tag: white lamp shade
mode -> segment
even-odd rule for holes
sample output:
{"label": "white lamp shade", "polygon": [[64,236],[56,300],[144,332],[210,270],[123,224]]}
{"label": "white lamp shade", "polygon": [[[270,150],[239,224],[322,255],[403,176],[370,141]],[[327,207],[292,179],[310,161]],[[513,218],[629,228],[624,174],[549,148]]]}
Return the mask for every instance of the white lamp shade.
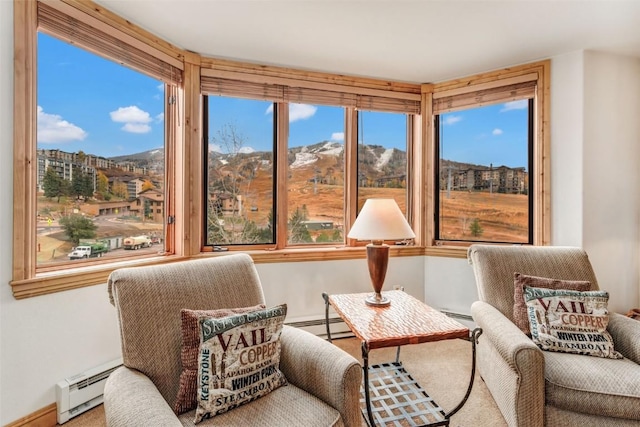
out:
{"label": "white lamp shade", "polygon": [[384,240],[405,239],[416,238],[414,233],[394,199],[367,199],[348,234],[349,238],[360,240]]}

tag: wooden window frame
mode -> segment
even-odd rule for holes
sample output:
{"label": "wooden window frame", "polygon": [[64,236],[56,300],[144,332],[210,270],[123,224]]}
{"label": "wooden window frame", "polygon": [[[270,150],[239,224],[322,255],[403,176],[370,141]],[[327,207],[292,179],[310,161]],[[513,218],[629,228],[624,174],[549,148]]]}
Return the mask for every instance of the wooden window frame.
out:
{"label": "wooden window frame", "polygon": [[[546,60],[438,84],[423,85],[422,90],[423,98],[422,111],[425,118],[423,138],[426,143],[425,155],[429,156],[426,162],[426,196],[428,200],[426,208],[427,227],[425,254],[435,256],[466,257],[467,248],[475,242],[456,241],[452,242],[439,241],[435,240],[436,208],[435,203],[438,179],[435,174],[436,155],[437,151],[435,144],[437,131],[434,126],[434,119],[437,114],[462,108],[472,108],[508,100],[510,95],[515,99],[521,99],[524,93],[533,95],[533,168],[530,175],[530,180],[533,185],[533,192],[529,195],[533,202],[533,230],[531,230],[534,245],[548,245],[550,241],[550,181],[549,177],[550,129],[550,61]],[[446,97],[449,101],[448,107],[443,101]],[[504,88],[512,88],[505,92]]]}
{"label": "wooden window frame", "polygon": [[[233,82],[236,98],[263,101],[270,101],[274,103],[276,114],[275,130],[276,136],[274,179],[275,184],[274,210],[277,218],[275,243],[216,245],[206,243],[206,230],[202,235],[202,253],[214,252],[214,246],[223,246],[226,251],[239,251],[243,252],[261,250],[281,251],[286,250],[304,250],[309,251],[326,249],[331,250],[365,246],[367,242],[360,242],[346,237],[357,214],[357,204],[358,184],[357,179],[358,165],[357,158],[358,142],[357,138],[358,130],[357,118],[360,111],[354,104],[350,106],[323,104],[312,104],[344,108],[345,116],[345,133],[344,220],[344,243],[289,243],[287,234],[289,211],[287,195],[288,178],[289,174],[287,154],[288,150],[289,115],[289,102],[282,101],[282,90],[278,91],[271,85],[265,85],[265,91],[258,89],[259,85],[248,83],[248,89],[240,83]],[[396,107],[401,108],[405,100],[400,99],[395,104],[392,97],[388,103],[373,105],[365,111],[388,112],[398,114],[406,114],[407,149],[407,175],[411,176],[412,166],[410,162],[415,156],[411,154],[415,146],[414,122],[420,121],[420,116],[414,113],[399,112]],[[412,197],[411,190],[415,187],[411,178],[407,186],[407,216],[410,224],[415,213],[410,210]],[[336,102],[361,99],[350,97],[348,93],[343,96],[337,92],[332,92],[323,98]],[[221,90],[217,94],[229,97],[229,91]],[[322,91],[318,90],[313,96],[323,97]],[[203,219],[206,214],[206,207],[203,200]],[[203,96],[214,96],[209,89]],[[203,154],[202,164],[206,165],[207,160]],[[388,105],[393,106],[388,110],[381,109]],[[211,89],[212,85],[208,83],[205,87]],[[309,98],[299,99],[305,103]],[[203,135],[203,145],[207,143]],[[204,148],[203,153],[208,152]]]}
{"label": "wooden window frame", "polygon": [[[129,23],[104,9],[82,1],[67,0],[46,2],[28,1],[14,3],[14,129],[13,239],[12,292],[17,299],[51,293],[105,282],[110,272],[119,267],[160,263],[184,258],[181,246],[175,239],[176,229],[185,227],[179,219],[165,227],[165,256],[139,256],[111,261],[92,261],[79,265],[69,265],[38,267],[36,259],[36,187],[37,159],[36,155],[37,115],[36,83],[37,79],[37,35],[39,30],[72,43],[74,35],[63,28],[71,21],[107,34],[106,38],[94,37],[86,46],[79,43],[81,47],[93,53],[119,62],[118,49],[122,52],[122,46],[131,46],[139,55],[130,55],[127,65],[138,71],[152,70],[153,77],[165,82],[166,91],[165,106],[165,176],[167,188],[175,188],[181,170],[175,159],[180,158],[181,137],[178,133],[180,118],[179,103],[168,102],[169,96],[181,98],[182,90],[179,86],[182,76],[183,52],[139,29],[132,29]],[[176,192],[167,191],[165,213],[174,217],[177,204]],[[104,39],[110,40],[119,47],[113,55],[94,45],[105,45]],[[39,10],[48,16],[43,20],[43,27],[39,27]],[[60,33],[56,31],[56,18],[61,20]],[[167,68],[161,64],[170,64]]]}
{"label": "wooden window frame", "polygon": [[[416,148],[414,141],[419,134],[416,129],[420,122],[420,109],[421,97],[419,85],[385,82],[373,79],[353,78],[322,73],[305,72],[268,66],[256,67],[246,63],[208,58],[201,58],[201,89],[203,95],[213,96],[217,95],[274,102],[277,110],[276,135],[276,169],[274,178],[276,182],[276,244],[236,245],[224,246],[230,251],[254,252],[260,250],[282,255],[284,259],[305,261],[335,256],[337,252],[362,247],[365,243],[346,238],[357,212],[357,110],[407,114],[407,168],[411,183],[418,182],[412,172],[420,169],[418,162],[420,157],[411,152]],[[287,191],[287,166],[288,132],[288,103],[303,103],[345,108],[345,185],[344,243],[310,244],[289,244],[287,236],[287,220],[288,216]],[[414,218],[423,216],[418,209],[413,209],[416,185],[410,184],[407,188],[407,216],[411,224],[419,224]],[[421,240],[416,237],[414,246],[397,246],[395,252],[414,255],[421,254],[423,249]],[[203,229],[202,252],[212,252],[212,245],[206,246]],[[257,252],[255,258],[264,259]],[[347,252],[347,258],[354,257]]]}
{"label": "wooden window frame", "polygon": [[[15,298],[19,299],[103,283],[114,269],[134,265],[148,265],[225,254],[203,252],[204,233],[202,217],[203,190],[202,112],[201,79],[210,76],[260,84],[281,85],[302,89],[288,93],[341,92],[355,104],[347,107],[345,137],[357,141],[355,108],[375,105],[392,112],[409,104],[418,106],[417,114],[410,116],[407,156],[409,175],[407,216],[416,234],[415,246],[393,246],[390,256],[442,256],[464,258],[467,248],[435,246],[433,240],[433,99],[448,91],[484,90],[531,73],[537,73],[536,100],[536,138],[534,150],[536,168],[532,178],[537,182],[534,245],[549,244],[549,134],[549,60],[436,84],[415,84],[291,69],[203,57],[177,48],[98,5],[86,0],[52,0],[46,2],[61,8],[79,21],[88,20],[139,49],[168,58],[182,70],[182,82],[169,90],[178,107],[166,116],[166,176],[173,184],[173,196],[168,198],[165,210],[173,219],[166,226],[167,256],[135,259],[106,263],[92,263],[76,268],[44,272],[36,272],[36,194],[36,47],[38,24],[38,1],[14,1],[14,46],[13,239],[12,290]],[[335,260],[365,258],[364,249],[349,242],[343,247],[309,247],[299,248],[279,247],[267,250],[247,250],[256,263]],[[346,175],[345,237],[356,216],[356,179]],[[279,241],[286,242],[286,215],[277,217]],[[287,103],[279,102],[277,120],[288,125]],[[277,143],[285,147],[288,140],[287,127],[278,125]],[[355,165],[357,157],[355,150],[345,151],[345,161]],[[286,182],[286,168],[278,168],[277,183]],[[278,198],[277,211],[286,211],[286,198]],[[286,165],[286,150],[278,150],[278,161]]]}

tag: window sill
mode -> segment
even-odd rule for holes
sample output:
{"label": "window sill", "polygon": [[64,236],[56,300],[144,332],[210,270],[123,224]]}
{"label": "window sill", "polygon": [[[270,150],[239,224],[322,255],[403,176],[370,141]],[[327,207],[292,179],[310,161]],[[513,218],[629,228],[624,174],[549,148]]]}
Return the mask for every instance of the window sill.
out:
{"label": "window sill", "polygon": [[[84,267],[40,273],[34,278],[9,282],[15,299],[21,299],[54,293],[89,286],[106,283],[110,273],[118,268],[161,264],[191,259],[186,257],[176,256],[157,256],[150,258],[124,261]],[[259,250],[243,251],[251,256],[256,264],[275,263],[324,261],[362,259],[366,258],[365,247],[324,247],[320,248],[291,248],[280,250]],[[426,247],[418,246],[390,246],[390,257],[420,256],[435,256],[457,258],[466,258],[467,247]],[[199,254],[191,258],[203,258],[229,255],[236,251],[226,251],[224,252],[209,252]]]}
{"label": "window sill", "polygon": [[427,256],[443,257],[456,258],[467,258],[467,252],[469,244],[464,246],[430,246],[425,248],[424,253]]}
{"label": "window sill", "polygon": [[106,283],[110,273],[118,268],[158,264],[179,261],[187,258],[176,256],[155,256],[151,258],[121,261],[105,264],[86,266],[70,269],[52,271],[38,274],[33,278],[21,280],[15,280],[10,282],[13,294],[16,299],[21,299],[89,286]]}
{"label": "window sill", "polygon": [[[365,247],[347,247],[340,246],[336,247],[308,248],[290,248],[279,250],[268,249],[262,250],[243,250],[242,252],[249,254],[256,264],[269,263],[296,262],[322,261],[335,260],[344,260],[366,258]],[[390,246],[390,257],[411,256],[419,256],[424,255],[424,247],[416,246]],[[217,256],[222,256],[234,253],[234,250],[220,252],[212,252],[202,253],[196,256],[198,258]]]}

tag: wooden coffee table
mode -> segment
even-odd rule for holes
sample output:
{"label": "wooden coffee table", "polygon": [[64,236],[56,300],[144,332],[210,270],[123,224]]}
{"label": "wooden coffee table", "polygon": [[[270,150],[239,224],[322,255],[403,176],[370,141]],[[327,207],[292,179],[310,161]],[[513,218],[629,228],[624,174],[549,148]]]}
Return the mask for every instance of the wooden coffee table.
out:
{"label": "wooden coffee table", "polygon": [[[404,292],[399,290],[383,292],[392,303],[387,307],[376,307],[365,304],[366,293],[330,295],[323,293],[325,304],[325,318],[328,338],[331,342],[331,334],[329,326],[329,306],[331,306],[361,342],[363,363],[364,382],[362,393],[363,413],[369,425],[448,426],[451,416],[460,410],[468,398],[473,385],[475,374],[475,356],[477,339],[483,331],[478,328],[471,332],[463,325]],[[460,403],[451,411],[445,412],[407,372],[400,361],[400,347],[404,345],[459,338],[470,338],[472,343],[472,363],[471,378],[465,395]],[[369,350],[397,346],[396,361],[370,366],[368,362]]]}

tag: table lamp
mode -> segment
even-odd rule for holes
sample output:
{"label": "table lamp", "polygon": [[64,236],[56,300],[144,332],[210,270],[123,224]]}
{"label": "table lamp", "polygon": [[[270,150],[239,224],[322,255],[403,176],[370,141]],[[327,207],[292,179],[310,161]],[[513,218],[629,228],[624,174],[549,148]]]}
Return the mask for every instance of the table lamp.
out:
{"label": "table lamp", "polygon": [[390,300],[381,294],[387,269],[389,254],[389,246],[383,241],[392,240],[416,238],[414,233],[394,199],[367,199],[348,234],[349,238],[360,240],[370,240],[371,242],[366,246],[368,267],[374,293],[365,299],[366,304],[373,306],[386,306],[390,304]]}

